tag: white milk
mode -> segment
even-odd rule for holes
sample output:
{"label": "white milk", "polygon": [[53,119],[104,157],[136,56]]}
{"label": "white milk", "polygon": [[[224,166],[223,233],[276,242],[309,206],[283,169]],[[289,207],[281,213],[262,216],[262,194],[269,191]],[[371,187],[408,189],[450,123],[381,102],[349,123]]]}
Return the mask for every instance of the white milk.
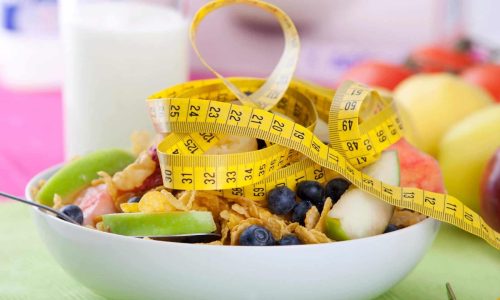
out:
{"label": "white milk", "polygon": [[64,99],[65,136],[66,158],[82,154],[96,149],[108,147],[130,148],[130,135],[135,130],[152,129],[145,100],[148,96],[164,88],[187,80],[188,72],[188,41],[187,22],[179,12],[166,6],[156,6],[130,2],[113,2],[101,1],[86,4],[82,0],[72,14],[64,12],[61,18],[65,58]]}

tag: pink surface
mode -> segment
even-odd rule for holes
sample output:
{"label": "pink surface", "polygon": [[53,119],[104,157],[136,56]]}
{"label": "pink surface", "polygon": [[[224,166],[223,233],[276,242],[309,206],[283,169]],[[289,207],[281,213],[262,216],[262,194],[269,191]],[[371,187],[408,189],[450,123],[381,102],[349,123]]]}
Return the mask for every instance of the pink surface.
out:
{"label": "pink surface", "polygon": [[[11,91],[0,85],[0,190],[9,193],[20,196],[24,196],[24,188],[31,177],[46,168],[63,161],[64,157],[63,146],[63,130],[61,93],[57,91],[45,92],[31,92]],[[212,77],[207,73],[192,75],[193,79]]]}
{"label": "pink surface", "polygon": [[40,171],[63,160],[62,117],[61,97],[59,91],[45,92],[28,92],[10,91],[0,85],[0,190],[17,195],[23,195],[24,187],[31,177]]}

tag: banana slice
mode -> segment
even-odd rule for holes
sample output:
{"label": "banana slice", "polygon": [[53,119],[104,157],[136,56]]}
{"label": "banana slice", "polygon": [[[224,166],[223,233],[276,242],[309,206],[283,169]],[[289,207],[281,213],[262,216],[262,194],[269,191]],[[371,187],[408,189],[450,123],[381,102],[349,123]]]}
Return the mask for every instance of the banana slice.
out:
{"label": "banana slice", "polygon": [[[210,148],[205,154],[228,154],[245,152],[257,150],[258,148],[257,140],[254,138],[238,136],[223,136],[218,143]],[[277,115],[290,120],[289,117],[281,113],[272,111]],[[235,105],[241,105],[241,102],[237,101],[233,101],[232,104]]]}
{"label": "banana slice", "polygon": [[[245,152],[258,150],[257,139],[253,138],[241,136],[223,136],[219,141],[219,142],[206,151],[205,154],[219,155],[220,154],[229,154]],[[239,100],[230,102],[234,105],[243,105]]]}
{"label": "banana slice", "polygon": [[324,142],[328,142],[329,140],[329,136],[328,125],[323,120],[319,119],[318,120],[316,126],[314,130],[314,134],[322,141]]}
{"label": "banana slice", "polygon": [[219,142],[205,152],[205,154],[228,154],[245,152],[257,150],[258,148],[257,142],[255,138],[246,137],[240,136],[223,136]]}

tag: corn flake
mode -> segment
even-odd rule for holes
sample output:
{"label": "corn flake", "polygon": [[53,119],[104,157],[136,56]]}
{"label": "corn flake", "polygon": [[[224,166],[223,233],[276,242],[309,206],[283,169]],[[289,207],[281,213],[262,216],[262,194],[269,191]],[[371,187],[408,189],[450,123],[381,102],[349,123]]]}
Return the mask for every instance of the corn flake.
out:
{"label": "corn flake", "polygon": [[319,244],[320,243],[328,243],[333,241],[327,237],[323,232],[318,231],[314,229],[313,229],[309,232],[315,237]]}
{"label": "corn flake", "polygon": [[223,211],[219,214],[221,219],[223,219],[227,221],[228,219],[229,221],[230,216],[229,211],[225,210]]}
{"label": "corn flake", "polygon": [[318,209],[317,210],[316,206],[312,206],[307,212],[304,220],[305,226],[308,230],[312,229],[317,223],[319,219],[320,215]]}
{"label": "corn flake", "polygon": [[229,235],[230,230],[227,224],[228,223],[227,221],[223,221],[221,225],[221,236],[220,243],[223,244],[225,243]]}
{"label": "corn flake", "polygon": [[138,205],[139,211],[146,213],[161,212],[175,211],[175,207],[170,204],[167,200],[165,195],[158,191],[150,191],[143,195]]}
{"label": "corn flake", "polygon": [[196,192],[196,196],[193,205],[193,209],[200,210],[198,209],[211,211],[218,222],[220,217],[220,212],[224,210],[229,210],[229,206],[227,202],[222,198],[216,195],[205,192]]}
{"label": "corn flake", "polygon": [[314,229],[309,230],[306,228],[302,226],[297,226],[294,232],[301,241],[306,244],[328,243],[332,241],[323,233]]}
{"label": "corn flake", "polygon": [[418,223],[423,220],[427,218],[426,216],[414,211],[405,209],[397,208],[395,208],[394,213],[390,221],[390,223],[399,227],[406,227]]}
{"label": "corn flake", "polygon": [[191,210],[194,202],[196,198],[196,191],[183,191],[177,194],[177,198],[183,203],[187,210]]}
{"label": "corn flake", "polygon": [[255,202],[251,200],[241,197],[237,197],[232,199],[230,199],[245,208],[250,216],[250,217],[262,219],[269,217],[272,215],[269,211],[263,208],[257,206]]}
{"label": "corn flake", "polygon": [[221,212],[220,216],[227,221],[227,225],[230,230],[239,224],[244,220],[244,217],[233,211],[229,211],[225,210]]}
{"label": "corn flake", "polygon": [[121,203],[120,206],[121,210],[125,213],[132,213],[139,212],[139,203],[128,203],[124,202],[126,203]]}
{"label": "corn flake", "polygon": [[165,197],[165,198],[171,206],[176,207],[174,208],[180,211],[185,211],[189,210],[187,208],[181,200],[177,198],[171,193],[168,191],[164,189],[160,191]]}
{"label": "corn flake", "polygon": [[306,244],[315,244],[319,243],[314,234],[312,233],[306,228],[302,226],[297,226],[295,229],[294,233],[296,234],[300,241]]}
{"label": "corn flake", "polygon": [[242,206],[238,204],[233,204],[230,208],[239,214],[245,216],[247,218],[251,217],[250,216],[247,210],[247,209]]}
{"label": "corn flake", "polygon": [[276,240],[280,240],[283,236],[283,235],[287,233],[287,227],[286,223],[282,220],[276,217],[271,217],[264,221],[264,227],[270,231]]}
{"label": "corn flake", "polygon": [[147,151],[143,151],[134,162],[129,165],[123,170],[114,174],[112,178],[112,181],[117,189],[123,191],[127,191],[132,190],[142,185],[146,178],[153,174],[157,166],[155,161],[151,157]]}
{"label": "corn flake", "polygon": [[328,197],[325,202],[324,205],[323,210],[317,223],[314,228],[316,230],[324,233],[326,228],[325,227],[326,218],[329,212],[333,206],[333,203],[330,197]]}
{"label": "corn flake", "polygon": [[295,222],[293,223],[288,224],[286,229],[287,231],[287,233],[291,233],[295,232],[295,230],[299,225],[300,227],[299,223]]}

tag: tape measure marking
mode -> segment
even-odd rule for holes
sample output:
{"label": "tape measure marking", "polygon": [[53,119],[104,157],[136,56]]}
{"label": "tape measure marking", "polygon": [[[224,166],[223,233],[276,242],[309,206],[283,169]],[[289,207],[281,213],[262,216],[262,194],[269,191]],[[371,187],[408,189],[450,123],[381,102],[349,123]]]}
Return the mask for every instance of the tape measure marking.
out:
{"label": "tape measure marking", "polygon": [[[286,185],[292,188],[301,180],[316,180],[323,182],[341,174],[359,188],[393,205],[408,208],[434,218],[454,225],[482,238],[496,248],[500,247],[500,235],[489,227],[480,216],[452,196],[411,188],[392,186],[374,179],[358,170],[376,160],[382,151],[402,137],[402,127],[391,99],[383,98],[376,92],[356,83],[346,82],[336,92],[292,78],[298,56],[299,42],[297,33],[290,19],[278,8],[257,0],[222,0],[212,2],[201,8],[195,16],[191,28],[191,39],[194,48],[202,61],[219,79],[188,82],[157,93],[148,99],[152,119],[156,129],[161,133],[170,134],[157,146],[165,186],[176,189],[193,190],[210,190],[227,197],[245,197],[258,201],[264,200],[266,192],[279,185]],[[279,62],[268,80],[243,78],[224,78],[209,66],[202,58],[195,44],[196,27],[208,13],[223,6],[240,3],[251,5],[267,10],[277,17],[285,33],[285,49]],[[222,134],[255,137],[274,144],[265,149],[244,153],[221,155],[201,155],[218,141]],[[328,119],[330,145],[325,144],[311,132],[316,123],[318,116],[324,120]],[[246,106],[229,103],[237,99]],[[283,117],[268,110],[283,113]]]}

